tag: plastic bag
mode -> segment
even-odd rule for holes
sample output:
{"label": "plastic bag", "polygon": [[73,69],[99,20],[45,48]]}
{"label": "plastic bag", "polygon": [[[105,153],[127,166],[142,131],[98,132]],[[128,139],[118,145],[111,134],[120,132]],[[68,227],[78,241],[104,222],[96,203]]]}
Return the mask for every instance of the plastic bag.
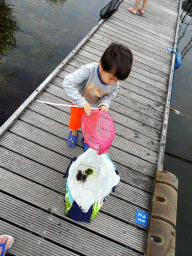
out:
{"label": "plastic bag", "polygon": [[97,155],[96,151],[90,148],[84,153],[77,158],[73,159],[71,164],[66,172],[65,176],[68,176],[66,183],[65,204],[66,206],[65,215],[70,218],[77,221],[91,222],[98,212],[99,211],[110,192],[115,190],[116,185],[120,182],[120,176],[116,170],[114,165],[107,154]]}
{"label": "plastic bag", "polygon": [[100,19],[106,19],[108,18],[117,11],[118,8],[121,1],[122,0],[113,0],[109,2],[100,12]]}

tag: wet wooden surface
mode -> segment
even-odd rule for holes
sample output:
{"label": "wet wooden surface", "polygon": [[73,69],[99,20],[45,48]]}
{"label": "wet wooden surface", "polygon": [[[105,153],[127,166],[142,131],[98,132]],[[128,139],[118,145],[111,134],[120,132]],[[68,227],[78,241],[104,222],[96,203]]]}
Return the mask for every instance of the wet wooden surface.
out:
{"label": "wet wooden surface", "polygon": [[133,68],[129,77],[124,81],[120,82],[120,88],[117,96],[110,106],[109,113],[114,120],[116,134],[110,150],[109,155],[120,174],[121,180],[115,192],[111,194],[91,224],[73,221],[64,216],[65,207],[64,203],[65,187],[66,180],[63,176],[72,158],[83,153],[83,148],[81,142],[81,132],[78,139],[77,146],[73,149],[67,146],[68,131],[68,123],[70,115],[70,109],[59,106],[46,105],[33,100],[16,119],[0,138],[0,187],[1,191],[0,202],[0,218],[1,234],[6,233],[14,236],[15,240],[11,252],[17,256],[30,255],[38,256],[43,255],[104,255],[144,255],[147,235],[147,228],[135,223],[135,215],[137,208],[149,214],[153,190],[153,184],[156,173],[160,139],[170,73],[172,56],[166,47],[173,47],[179,6],[178,1],[164,0],[160,1],[156,0],[148,2],[144,16],[134,15],[127,11],[127,7],[133,7],[134,1],[123,0],[115,14],[101,25],[97,30],[86,42],[45,86],[38,99],[57,103],[70,104],[70,101],[62,87],[62,82],[65,76],[85,64],[99,61],[106,47],[113,41],[121,43],[127,46],[132,50],[134,57]]}

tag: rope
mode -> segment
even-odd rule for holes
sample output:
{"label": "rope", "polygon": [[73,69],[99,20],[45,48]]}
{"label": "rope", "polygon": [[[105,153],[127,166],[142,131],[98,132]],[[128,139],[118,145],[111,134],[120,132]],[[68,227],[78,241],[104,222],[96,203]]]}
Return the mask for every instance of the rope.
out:
{"label": "rope", "polygon": [[192,118],[182,113],[177,110],[173,109],[175,108],[171,108],[169,109],[177,114],[187,118],[190,120],[192,120]]}
{"label": "rope", "polygon": [[175,155],[167,152],[164,153],[169,156],[180,160],[185,162],[189,164],[192,164],[192,161],[190,160],[185,159],[181,157]]}

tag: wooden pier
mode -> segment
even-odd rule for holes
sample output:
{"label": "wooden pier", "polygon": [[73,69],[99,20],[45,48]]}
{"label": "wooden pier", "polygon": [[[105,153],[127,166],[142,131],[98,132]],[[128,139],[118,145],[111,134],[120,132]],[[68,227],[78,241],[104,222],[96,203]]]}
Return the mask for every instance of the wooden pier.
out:
{"label": "wooden pier", "polygon": [[[134,6],[134,1],[123,0],[120,5],[118,11],[106,21],[101,20],[68,56],[8,120],[0,129],[0,220],[1,234],[10,234],[16,239],[10,252],[16,256],[46,256],[50,255],[59,256],[70,255],[101,256],[144,255],[146,247],[147,235],[147,228],[134,222],[137,208],[150,214],[151,204],[156,173],[158,169],[162,170],[167,124],[175,58],[174,54],[168,51],[167,46],[175,49],[178,30],[180,3],[175,0],[154,0],[147,3],[145,15],[133,15],[126,9]],[[117,97],[110,106],[109,114],[114,118],[116,134],[109,155],[120,174],[121,180],[115,192],[110,195],[92,223],[76,222],[64,216],[65,208],[64,200],[66,180],[63,176],[72,158],[83,153],[83,148],[79,136],[76,148],[72,149],[67,144],[70,109],[60,106],[52,106],[40,103],[36,99],[57,103],[70,104],[70,101],[62,87],[64,77],[84,64],[99,61],[106,47],[113,41],[121,43],[129,47],[133,51],[134,61],[132,71],[127,80],[120,82],[120,87]]]}

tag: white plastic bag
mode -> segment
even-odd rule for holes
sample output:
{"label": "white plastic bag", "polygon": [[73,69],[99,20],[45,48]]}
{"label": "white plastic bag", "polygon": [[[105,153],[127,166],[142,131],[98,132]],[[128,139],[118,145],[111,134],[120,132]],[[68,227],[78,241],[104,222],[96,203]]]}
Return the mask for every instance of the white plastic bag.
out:
{"label": "white plastic bag", "polygon": [[[116,170],[114,165],[107,154],[97,155],[97,151],[89,148],[86,152],[79,156],[71,165],[69,169],[68,177],[66,187],[66,193],[65,198],[66,206],[66,210],[65,214],[69,217],[77,220],[86,221],[90,222],[95,216],[101,207],[105,199],[109,194],[114,187],[119,183],[120,177]],[[79,212],[81,216],[77,216]],[[73,216],[75,213],[76,217]]]}

